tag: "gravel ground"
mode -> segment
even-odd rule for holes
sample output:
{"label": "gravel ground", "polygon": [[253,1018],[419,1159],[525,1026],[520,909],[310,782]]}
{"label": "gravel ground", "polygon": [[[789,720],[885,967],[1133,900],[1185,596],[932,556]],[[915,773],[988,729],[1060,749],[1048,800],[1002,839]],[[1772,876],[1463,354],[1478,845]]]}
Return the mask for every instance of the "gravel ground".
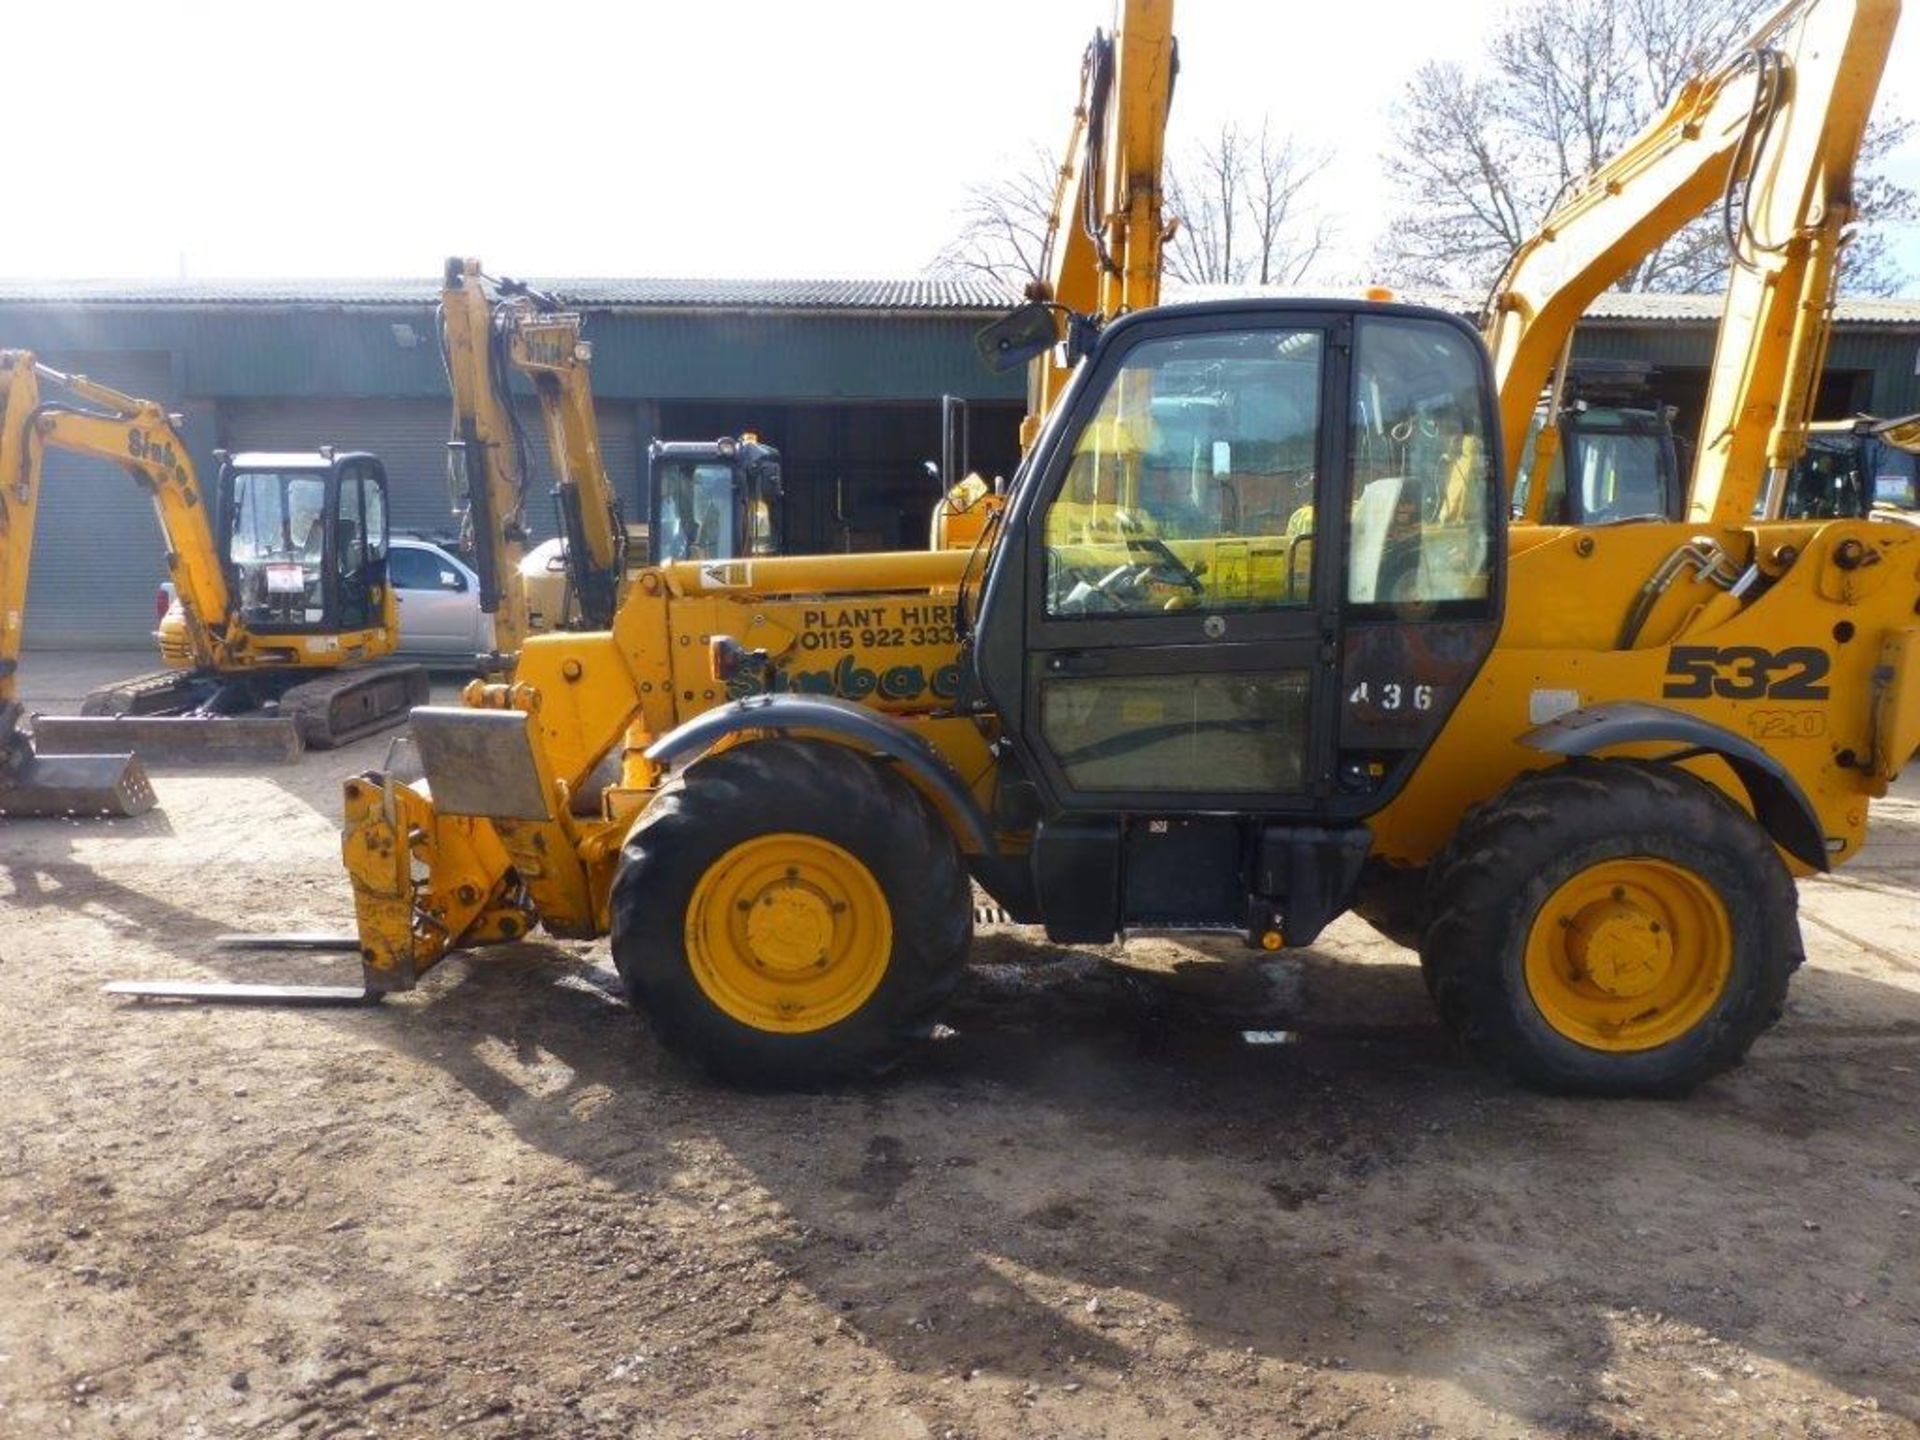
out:
{"label": "gravel ground", "polygon": [[[0,1436],[443,1436],[1916,1436],[1920,1422],[1920,783],[1877,805],[1875,843],[1855,866],[1801,887],[1809,956],[1784,1019],[1740,1071],[1682,1102],[1607,1104],[1504,1090],[1459,1061],[1433,1023],[1413,958],[1349,919],[1309,950],[1274,957],[1156,942],[1103,951],[1063,950],[1022,929],[987,930],[946,1038],[885,1084],[809,1096],[748,1096],[708,1087],[668,1061],[621,1003],[603,946],[539,941],[443,965],[420,991],[367,1011],[205,1011],[123,1004],[99,993],[112,977],[331,979],[327,960],[243,958],[209,948],[224,929],[340,930],[352,912],[337,857],[338,780],[384,754],[380,738],[270,774],[161,772],[158,812],[123,823],[10,822],[0,846]],[[27,691],[45,706],[147,658],[28,656]],[[1289,1030],[1292,1044],[1243,1045],[1247,1028]]]}

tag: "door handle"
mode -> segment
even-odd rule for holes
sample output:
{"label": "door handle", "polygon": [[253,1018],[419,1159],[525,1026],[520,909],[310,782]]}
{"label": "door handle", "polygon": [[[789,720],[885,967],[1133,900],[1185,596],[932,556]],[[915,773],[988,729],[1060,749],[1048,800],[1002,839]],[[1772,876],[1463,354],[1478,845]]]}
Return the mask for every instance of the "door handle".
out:
{"label": "door handle", "polygon": [[1108,657],[1102,652],[1054,652],[1046,658],[1045,667],[1049,673],[1066,675],[1089,674],[1103,672],[1108,668]]}

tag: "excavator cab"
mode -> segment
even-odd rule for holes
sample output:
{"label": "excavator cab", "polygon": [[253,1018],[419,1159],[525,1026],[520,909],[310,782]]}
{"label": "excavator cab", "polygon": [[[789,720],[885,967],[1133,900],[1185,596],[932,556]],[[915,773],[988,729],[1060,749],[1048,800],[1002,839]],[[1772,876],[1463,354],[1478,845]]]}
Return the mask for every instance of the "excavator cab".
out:
{"label": "excavator cab", "polygon": [[1868,417],[1850,421],[1817,423],[1809,428],[1807,447],[1792,469],[1785,494],[1783,516],[1788,519],[1858,518],[1872,514],[1920,518],[1920,416],[1882,422]]}
{"label": "excavator cab", "polygon": [[[1544,397],[1533,417],[1517,468],[1513,507],[1515,515],[1525,512],[1531,487],[1544,482],[1547,492],[1541,519],[1551,525],[1598,525],[1649,519],[1680,520],[1686,509],[1685,476],[1680,447],[1673,428],[1675,411],[1659,402],[1649,386],[1650,367],[1633,362],[1580,361],[1569,373],[1560,395]],[[1539,437],[1549,422],[1557,425],[1557,445],[1549,450],[1551,468],[1541,477]]]}
{"label": "excavator cab", "polygon": [[780,555],[783,549],[781,465],[778,451],[750,433],[737,437],[724,436],[713,442],[655,442],[649,447],[650,564],[688,560],[713,561]]}
{"label": "excavator cab", "polygon": [[242,623],[261,636],[334,634],[369,629],[382,623],[388,547],[387,477],[380,461],[368,453],[258,452],[221,457],[219,490],[226,565]]}

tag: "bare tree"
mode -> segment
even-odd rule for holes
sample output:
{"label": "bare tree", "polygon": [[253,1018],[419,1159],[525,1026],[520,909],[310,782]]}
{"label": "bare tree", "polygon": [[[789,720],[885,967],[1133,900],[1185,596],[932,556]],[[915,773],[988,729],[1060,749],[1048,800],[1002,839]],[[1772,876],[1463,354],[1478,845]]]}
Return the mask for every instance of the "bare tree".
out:
{"label": "bare tree", "polygon": [[1168,171],[1168,208],[1179,221],[1163,260],[1169,277],[1192,284],[1290,284],[1299,282],[1319,257],[1330,236],[1330,223],[1307,204],[1311,185],[1330,163],[1330,152],[1302,147],[1290,136],[1275,138],[1267,121],[1254,138],[1229,119],[1212,139]]}
{"label": "bare tree", "polygon": [[1018,167],[998,179],[968,184],[955,233],[928,268],[934,274],[991,278],[1019,290],[1040,277],[1043,269],[1060,164],[1048,148],[1036,144]]}
{"label": "bare tree", "polygon": [[[1210,140],[1167,168],[1166,211],[1177,223],[1162,259],[1168,277],[1190,283],[1297,283],[1323,252],[1331,234],[1330,222],[1310,205],[1312,186],[1330,162],[1330,153],[1298,145],[1291,137],[1276,137],[1265,122],[1254,137],[1231,120]],[[935,274],[988,276],[1018,288],[1042,276],[1059,167],[1051,153],[1036,145],[1024,164],[1000,179],[968,186],[955,234],[929,267]]]}
{"label": "bare tree", "polygon": [[[1376,269],[1392,283],[1479,289],[1491,281],[1569,185],[1602,164],[1669,103],[1681,83],[1732,49],[1774,0],[1567,0],[1552,8],[1517,6],[1507,13],[1475,68],[1436,62],[1420,67],[1394,114],[1395,141],[1385,159],[1401,199],[1376,245]],[[1698,291],[1722,284],[1729,261],[1717,206],[1638,263],[1618,284],[1627,290]],[[1879,129],[1862,156],[1861,217],[1866,221],[1908,218],[1914,194],[1869,169],[1906,131]],[[1898,286],[1901,276],[1883,239],[1868,227],[1850,248],[1845,274],[1849,289],[1876,291]]]}

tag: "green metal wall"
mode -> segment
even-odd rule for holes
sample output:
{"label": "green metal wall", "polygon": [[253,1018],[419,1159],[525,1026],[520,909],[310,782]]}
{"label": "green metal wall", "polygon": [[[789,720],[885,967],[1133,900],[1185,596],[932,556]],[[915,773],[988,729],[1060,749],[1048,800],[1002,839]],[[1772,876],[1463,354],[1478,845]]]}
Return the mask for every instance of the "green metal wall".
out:
{"label": "green metal wall", "polygon": [[[1834,335],[1827,359],[1827,370],[1870,374],[1870,394],[1865,403],[1869,412],[1886,417],[1920,412],[1920,331],[1891,326],[1840,326]],[[1714,346],[1713,328],[1699,325],[1606,323],[1584,325],[1575,337],[1576,358],[1645,361],[1664,369],[1706,369],[1711,366]]]}
{"label": "green metal wall", "polygon": [[[989,316],[893,314],[816,314],[589,310],[585,332],[594,345],[594,390],[599,397],[660,400],[771,397],[797,400],[935,400],[944,392],[982,400],[1022,398],[1025,383],[1019,373],[993,375],[976,359],[971,336]],[[429,307],[270,308],[179,305],[149,307],[0,305],[0,346],[48,351],[166,351],[174,356],[174,394],[242,398],[443,396],[447,394]]]}

